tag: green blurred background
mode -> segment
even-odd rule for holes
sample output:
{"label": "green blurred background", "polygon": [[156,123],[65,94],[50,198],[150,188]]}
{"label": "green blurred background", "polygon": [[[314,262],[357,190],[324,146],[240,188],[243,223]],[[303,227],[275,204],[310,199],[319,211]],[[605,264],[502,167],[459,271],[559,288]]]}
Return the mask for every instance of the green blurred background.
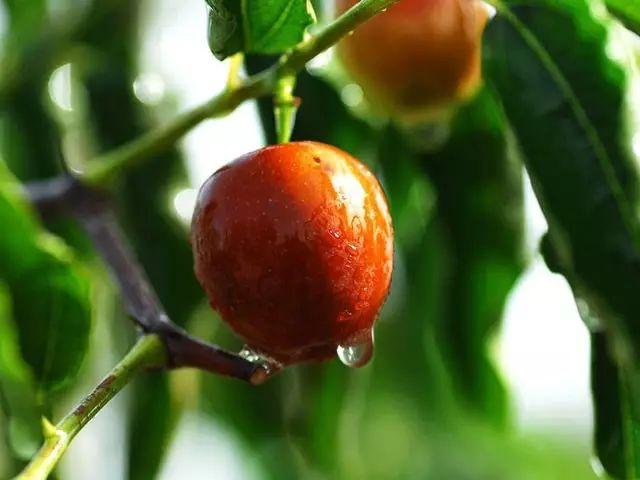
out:
{"label": "green blurred background", "polygon": [[[352,371],[337,362],[290,368],[260,388],[197,372],[153,373],[139,378],[78,435],[56,475],[61,479],[389,479],[590,479],[602,470],[591,451],[592,417],[589,383],[590,341],[565,280],[546,269],[537,250],[546,225],[493,92],[485,88],[454,116],[445,143],[434,141],[439,124],[408,132],[367,114],[359,87],[346,81],[331,55],[321,55],[300,76],[296,94],[303,99],[293,138],[332,143],[362,159],[377,173],[387,192],[396,230],[396,264],[392,292],[376,326],[376,354],[370,366]],[[12,83],[10,67],[0,72],[10,94],[0,100],[0,157],[21,181],[50,177],[63,170],[63,158],[71,166],[134,137],[224,89],[228,65],[213,59],[206,44],[206,9],[202,0],[4,0],[0,5],[0,47],[9,63],[16,52],[28,60],[28,73]],[[207,121],[187,136],[176,149],[138,169],[117,187],[116,200],[121,220],[172,319],[202,337],[236,350],[242,346],[207,306],[193,276],[187,231],[198,185],[223,164],[274,139],[271,101],[248,102],[227,118]],[[125,353],[136,333],[119,306],[118,295],[84,236],[71,221],[58,220],[46,225],[70,244],[90,279],[93,323],[88,358],[81,364],[79,380],[34,403],[57,419]],[[34,412],[19,413],[0,414],[0,478],[8,478],[23,465],[34,445]],[[272,59],[249,57],[245,68],[252,72],[265,67]],[[0,288],[0,304],[9,313],[7,294]]]}

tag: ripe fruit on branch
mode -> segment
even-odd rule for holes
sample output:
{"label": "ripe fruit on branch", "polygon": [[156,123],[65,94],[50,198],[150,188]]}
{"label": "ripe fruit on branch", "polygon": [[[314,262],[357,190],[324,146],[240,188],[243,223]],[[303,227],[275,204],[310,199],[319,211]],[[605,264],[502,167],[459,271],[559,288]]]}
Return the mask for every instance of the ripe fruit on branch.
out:
{"label": "ripe fruit on branch", "polygon": [[[401,1],[357,28],[353,33],[342,40],[339,45],[339,53],[347,70],[362,87],[372,107],[382,110],[406,122],[413,122],[432,119],[450,111],[452,106],[473,94],[480,82],[481,66],[480,61],[482,32],[487,18],[487,7],[479,0],[399,0]],[[355,4],[358,0],[336,0],[337,9],[340,14]]]}
{"label": "ripe fruit on branch", "polygon": [[338,352],[343,362],[357,366],[366,363],[371,355],[372,325],[388,293],[392,271],[393,235],[391,221],[383,191],[373,174],[357,160],[339,149],[316,142],[295,142],[267,147],[244,155],[213,174],[201,188],[192,224],[192,237],[196,274],[207,294],[211,304],[236,333],[244,339],[251,350],[286,364],[332,358]]}

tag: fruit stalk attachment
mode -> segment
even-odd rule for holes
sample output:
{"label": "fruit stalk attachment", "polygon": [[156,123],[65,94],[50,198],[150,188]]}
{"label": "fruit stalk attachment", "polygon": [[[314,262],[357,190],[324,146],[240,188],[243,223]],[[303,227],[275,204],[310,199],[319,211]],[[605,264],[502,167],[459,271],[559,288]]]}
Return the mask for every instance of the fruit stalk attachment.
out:
{"label": "fruit stalk attachment", "polygon": [[300,104],[300,99],[293,95],[296,82],[296,73],[290,73],[280,77],[277,81],[274,102],[274,111],[277,139],[279,143],[286,143],[290,141],[295,122],[295,118],[297,110]]}

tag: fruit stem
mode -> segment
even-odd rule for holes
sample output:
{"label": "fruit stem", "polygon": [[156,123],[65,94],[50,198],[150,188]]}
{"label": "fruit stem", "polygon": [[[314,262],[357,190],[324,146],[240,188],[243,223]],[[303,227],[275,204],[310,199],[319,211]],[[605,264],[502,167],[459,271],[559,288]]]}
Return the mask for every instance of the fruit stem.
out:
{"label": "fruit stem", "polygon": [[73,439],[84,426],[119,392],[130,382],[135,375],[146,369],[164,366],[166,357],[164,344],[158,335],[151,335],[142,336],[129,352],[93,390],[68,414],[56,425],[52,425],[47,419],[43,418],[43,424],[44,444],[23,471],[14,480],[42,480],[46,479],[58,463]]}
{"label": "fruit stem", "polygon": [[278,143],[286,143],[290,140],[294,126],[296,113],[300,102],[299,99],[293,96],[293,92],[296,82],[296,74],[289,74],[283,76],[278,80],[275,93],[274,106],[274,111],[276,131]]}
{"label": "fruit stem", "polygon": [[207,102],[179,116],[169,124],[151,131],[111,151],[101,155],[89,162],[85,170],[80,176],[82,181],[89,185],[103,187],[116,178],[124,171],[154,156],[173,145],[184,135],[204,120],[230,113],[246,100],[267,95],[275,91],[280,78],[295,73],[303,68],[307,62],[330,47],[361,24],[383,10],[398,2],[400,0],[362,0],[319,31],[300,43],[289,52],[281,56],[278,62],[270,68],[239,82],[237,86],[227,89]]}

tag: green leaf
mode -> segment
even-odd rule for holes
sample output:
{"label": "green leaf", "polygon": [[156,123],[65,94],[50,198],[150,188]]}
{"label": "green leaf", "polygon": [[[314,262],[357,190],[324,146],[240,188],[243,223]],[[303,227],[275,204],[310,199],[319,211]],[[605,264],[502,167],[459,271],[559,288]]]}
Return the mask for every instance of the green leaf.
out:
{"label": "green leaf", "polygon": [[594,405],[594,430],[596,454],[606,471],[614,478],[618,479],[631,478],[626,474],[624,426],[622,411],[622,402],[618,368],[609,354],[607,342],[604,335],[596,333],[592,335],[591,348],[591,382]]}
{"label": "green leaf", "polygon": [[209,13],[208,36],[209,47],[219,61],[244,49],[244,37],[240,7],[240,0],[206,0],[210,8]]}
{"label": "green leaf", "polygon": [[0,404],[5,412],[9,422],[7,433],[8,437],[8,442],[15,456],[26,461],[34,453],[41,443],[40,415],[33,378],[29,367],[21,356],[18,341],[18,335],[11,309],[11,300],[8,288],[0,283],[0,396],[1,400]]}
{"label": "green leaf", "polygon": [[0,160],[0,224],[11,228],[11,235],[0,235],[0,255],[4,260],[0,265],[0,271],[3,277],[15,279],[32,270],[45,261],[49,254],[62,250],[60,244],[46,235],[42,235],[36,222],[23,199],[19,185],[10,174],[4,163]]}
{"label": "green leaf", "polygon": [[420,163],[428,174],[436,191],[437,215],[445,231],[447,248],[452,258],[445,303],[444,317],[439,324],[444,347],[447,351],[453,380],[462,398],[484,419],[496,425],[504,425],[508,411],[508,400],[505,388],[490,358],[489,344],[499,326],[507,296],[523,268],[523,209],[521,165],[509,149],[507,127],[495,98],[484,89],[477,97],[459,111],[452,123],[450,138],[439,151],[421,155]]}
{"label": "green leaf", "polygon": [[[435,199],[436,191],[422,169],[420,156],[409,144],[406,137],[396,128],[389,126],[379,136],[377,160],[380,170],[380,177],[388,199],[395,226],[399,229],[396,235],[394,275],[390,296],[381,313],[376,330],[376,358],[383,359],[374,364],[375,387],[366,396],[382,396],[392,394],[412,403],[414,412],[407,412],[406,421],[413,422],[418,419],[429,424],[433,422],[445,423],[458,413],[444,347],[438,327],[445,313],[447,283],[451,270],[450,254],[442,226],[436,217]],[[412,373],[403,371],[410,364]]]}
{"label": "green leaf", "polygon": [[32,0],[26,3],[19,0],[4,0],[4,5],[11,24],[11,36],[10,40],[17,45],[27,40],[31,40],[35,31],[41,30],[46,21],[46,0]]}
{"label": "green leaf", "polygon": [[40,387],[46,390],[52,390],[69,380],[76,374],[86,353],[90,331],[90,312],[88,300],[88,285],[85,278],[70,268],[71,264],[61,263],[51,258],[47,263],[11,285],[14,304],[14,314],[20,329],[20,345],[23,356],[29,364]]}
{"label": "green leaf", "polygon": [[608,10],[617,18],[630,29],[636,33],[640,34],[640,0],[605,0]]}
{"label": "green leaf", "polygon": [[523,154],[536,193],[549,224],[549,234],[543,243],[543,251],[551,268],[564,274],[576,294],[587,300],[606,333],[594,338],[592,377],[596,418],[596,448],[605,469],[614,478],[635,478],[639,398],[637,376],[638,344],[640,329],[636,314],[640,308],[637,288],[640,283],[640,246],[636,208],[638,204],[638,174],[630,152],[625,115],[627,80],[626,72],[606,54],[610,24],[593,14],[590,3],[583,0],[537,1],[525,3],[513,1],[502,7],[497,20],[489,26],[486,37],[488,77],[499,93]]}
{"label": "green leaf", "polygon": [[215,56],[221,60],[237,52],[261,54],[278,54],[284,52],[303,40],[306,30],[315,20],[313,9],[308,0],[206,0],[210,8],[209,17],[209,45]]}
{"label": "green leaf", "polygon": [[91,323],[87,280],[73,259],[69,250],[60,240],[47,233],[43,232],[21,197],[18,183],[13,178],[4,163],[0,162],[0,221],[12,234],[0,236],[0,258],[10,260],[0,263],[0,278],[9,285],[13,302],[13,314],[17,326],[21,354],[31,370],[38,387],[45,390],[51,390],[62,386],[76,375],[87,349]]}
{"label": "green leaf", "polygon": [[637,289],[640,284],[640,243],[637,220],[634,214],[637,201],[638,175],[630,153],[625,117],[626,74],[607,54],[606,47],[610,26],[595,16],[585,0],[538,0],[525,3],[513,1],[502,7],[497,19],[490,24],[486,36],[487,77],[499,93],[505,111],[515,133],[536,193],[549,224],[550,236],[564,269],[572,272],[574,285],[592,300],[592,305],[600,311],[606,326],[623,349],[618,348],[619,361],[630,361],[629,352],[640,358],[634,348],[640,338],[640,323],[637,318],[640,302]]}

